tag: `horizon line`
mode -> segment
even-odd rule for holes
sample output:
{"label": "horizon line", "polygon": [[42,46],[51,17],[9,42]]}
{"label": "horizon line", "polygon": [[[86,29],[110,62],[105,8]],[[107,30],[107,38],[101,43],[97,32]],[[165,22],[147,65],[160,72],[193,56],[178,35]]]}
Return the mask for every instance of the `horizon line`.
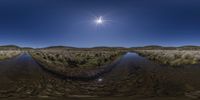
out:
{"label": "horizon line", "polygon": [[9,44],[7,45],[0,45],[0,47],[7,46],[15,46],[21,48],[32,48],[36,49],[43,48],[58,47],[61,46],[59,47],[63,47],[78,48],[96,48],[100,47],[111,48],[118,48],[116,47],[121,48],[130,48],[145,47],[152,46],[167,47],[180,47],[189,46],[193,46],[200,47],[200,45],[178,45],[176,46],[172,45],[174,46],[166,45],[153,45],[155,44],[151,45],[147,45],[135,46],[99,46],[85,47],[72,46],[66,45],[56,45],[48,46],[38,47],[24,46]]}

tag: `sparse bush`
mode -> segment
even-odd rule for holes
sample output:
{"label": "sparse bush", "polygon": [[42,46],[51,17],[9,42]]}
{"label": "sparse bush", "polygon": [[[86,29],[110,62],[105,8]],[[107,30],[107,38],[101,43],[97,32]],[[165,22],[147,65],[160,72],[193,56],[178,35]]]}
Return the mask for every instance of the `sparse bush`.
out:
{"label": "sparse bush", "polygon": [[96,50],[85,50],[82,49],[78,50],[39,50],[31,52],[31,54],[36,60],[36,61],[40,62],[47,68],[54,71],[62,72],[70,74],[76,74],[84,72],[89,72],[87,71],[93,70],[104,69],[105,67],[105,65],[109,64],[118,57],[123,54],[123,52],[115,50],[106,50],[102,51]]}
{"label": "sparse bush", "polygon": [[195,64],[199,63],[200,59],[200,51],[194,50],[138,50],[135,52],[137,52],[142,56],[149,58],[151,60],[153,60],[159,62],[163,64],[168,64],[172,66],[178,66],[188,64]]}
{"label": "sparse bush", "polygon": [[22,52],[18,50],[1,50],[0,53],[0,60],[3,60],[11,58],[20,54]]}

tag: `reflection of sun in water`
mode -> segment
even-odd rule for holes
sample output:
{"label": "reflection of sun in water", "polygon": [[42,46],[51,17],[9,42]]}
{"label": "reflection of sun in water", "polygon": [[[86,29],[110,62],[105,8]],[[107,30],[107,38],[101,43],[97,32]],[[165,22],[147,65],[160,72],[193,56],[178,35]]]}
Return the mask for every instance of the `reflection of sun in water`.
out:
{"label": "reflection of sun in water", "polygon": [[96,81],[101,82],[104,80],[101,78],[100,78]]}

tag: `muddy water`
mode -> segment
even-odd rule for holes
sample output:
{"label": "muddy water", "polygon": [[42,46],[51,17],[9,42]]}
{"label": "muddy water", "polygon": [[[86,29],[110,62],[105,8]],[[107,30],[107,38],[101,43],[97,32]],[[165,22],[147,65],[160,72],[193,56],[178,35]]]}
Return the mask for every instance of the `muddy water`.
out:
{"label": "muddy water", "polygon": [[115,66],[110,72],[103,75],[93,80],[84,81],[78,80],[62,79],[42,69],[32,58],[28,53],[24,53],[17,57],[6,61],[0,62],[0,97],[5,99],[6,98],[17,98],[21,97],[26,98],[35,98],[39,99],[44,98],[48,99],[51,98],[60,98],[69,97],[73,98],[76,97],[80,98],[101,99],[107,97],[112,97],[109,99],[114,99],[119,98],[118,95],[122,99],[131,99],[136,97],[143,98],[161,97],[164,98],[174,97],[172,100],[178,100],[185,97],[192,98],[198,98],[200,95],[199,89],[200,91],[200,70],[199,65],[188,66],[184,66],[177,68],[161,65],[152,62],[134,53],[129,52],[116,62]]}

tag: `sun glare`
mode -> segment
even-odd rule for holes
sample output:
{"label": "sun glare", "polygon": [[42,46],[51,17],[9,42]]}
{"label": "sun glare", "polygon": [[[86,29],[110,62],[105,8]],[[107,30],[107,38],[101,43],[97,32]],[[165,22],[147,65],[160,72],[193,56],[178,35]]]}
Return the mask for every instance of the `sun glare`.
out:
{"label": "sun glare", "polygon": [[102,16],[98,17],[95,21],[96,24],[103,24],[104,20],[103,22],[103,19]]}

